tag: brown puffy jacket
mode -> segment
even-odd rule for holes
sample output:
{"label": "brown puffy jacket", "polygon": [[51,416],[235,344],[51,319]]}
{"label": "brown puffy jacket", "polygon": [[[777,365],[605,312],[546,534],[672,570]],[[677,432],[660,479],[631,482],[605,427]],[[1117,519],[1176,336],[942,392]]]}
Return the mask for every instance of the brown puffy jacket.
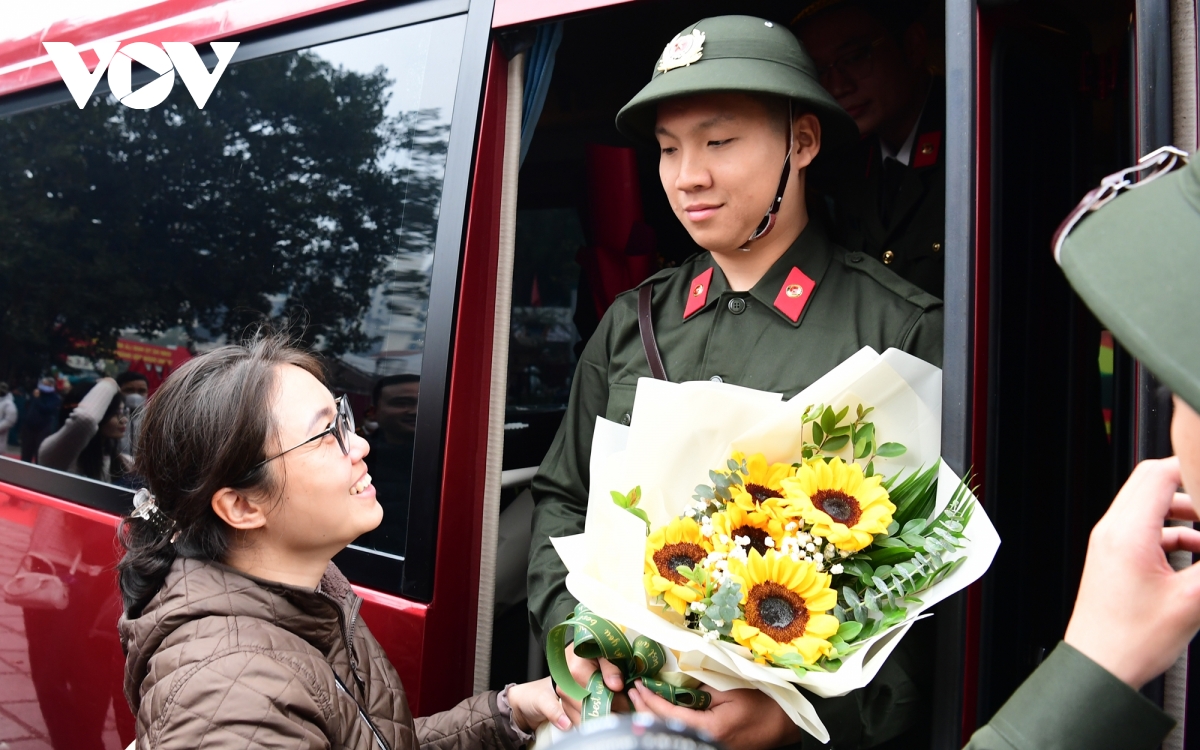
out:
{"label": "brown puffy jacket", "polygon": [[260,748],[381,750],[380,738],[390,750],[513,750],[527,737],[514,727],[505,693],[489,692],[469,698],[448,711],[425,718],[412,718],[401,682],[383,650],[358,617],[361,600],[332,563],[316,591],[256,579],[219,564],[181,558],[175,562],[163,586],[138,618],[121,617],[119,629],[126,655],[125,694],[137,719],[138,750],[208,750],[218,748]]}

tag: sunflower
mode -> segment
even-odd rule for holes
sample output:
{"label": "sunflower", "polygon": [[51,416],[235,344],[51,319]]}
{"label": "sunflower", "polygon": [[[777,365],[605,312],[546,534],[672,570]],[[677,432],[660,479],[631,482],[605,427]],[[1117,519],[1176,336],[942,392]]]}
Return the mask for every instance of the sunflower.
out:
{"label": "sunflower", "polygon": [[768,464],[763,453],[757,453],[747,457],[741,452],[734,452],[731,457],[733,461],[740,463],[744,460],[748,470],[747,474],[733,473],[732,478],[740,483],[729,488],[732,496],[730,505],[734,505],[748,512],[761,511],[778,518],[784,518],[792,515],[790,502],[786,499],[782,487],[782,482],[793,475],[795,471],[791,465],[783,463]]}
{"label": "sunflower", "polygon": [[880,476],[864,477],[862,470],[856,463],[845,463],[838,457],[828,463],[818,460],[804,464],[794,477],[783,481],[785,492],[796,499],[801,514],[814,535],[826,538],[840,550],[856,553],[871,544],[875,535],[885,532],[892,521],[892,515],[896,509],[882,485]]}
{"label": "sunflower", "polygon": [[811,664],[821,657],[831,653],[832,647],[828,640],[839,631],[839,620],[826,612],[837,602],[837,594],[829,586],[832,576],[818,571],[813,563],[794,559],[769,549],[765,556],[753,550],[745,562],[735,559],[730,561],[730,573],[741,585],[741,601],[744,619],[735,620],[732,625],[731,634],[735,641],[751,650],[757,661],[764,662],[786,654],[799,654],[806,664]]}
{"label": "sunflower", "polygon": [[708,540],[702,535],[699,524],[691,518],[680,518],[650,534],[647,539],[644,571],[644,586],[651,596],[661,596],[679,614],[684,614],[688,603],[700,600],[704,596],[696,584],[683,577],[676,569],[681,566],[695,567],[703,563],[712,548]]}
{"label": "sunflower", "polygon": [[723,510],[712,515],[712,544],[715,551],[728,553],[738,547],[736,537],[749,537],[750,544],[746,551],[755,550],[764,555],[770,548],[779,549],[785,532],[782,522],[773,516],[761,511],[747,511],[737,505],[729,504]]}

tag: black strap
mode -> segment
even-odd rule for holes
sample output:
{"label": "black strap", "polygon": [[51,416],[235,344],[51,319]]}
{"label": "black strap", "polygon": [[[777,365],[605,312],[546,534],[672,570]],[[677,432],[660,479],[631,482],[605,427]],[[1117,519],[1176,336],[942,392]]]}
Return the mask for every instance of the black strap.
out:
{"label": "black strap", "polygon": [[663,380],[668,380],[666,372],[656,342],[653,326],[651,304],[653,283],[649,282],[640,287],[638,299],[638,317],[639,329],[643,346],[652,376],[656,379]]}

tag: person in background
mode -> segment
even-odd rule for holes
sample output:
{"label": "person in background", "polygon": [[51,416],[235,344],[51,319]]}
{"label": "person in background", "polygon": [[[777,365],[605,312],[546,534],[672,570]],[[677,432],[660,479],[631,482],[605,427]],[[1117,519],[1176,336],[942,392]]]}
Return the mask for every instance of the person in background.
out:
{"label": "person in background", "polygon": [[56,429],[58,416],[62,405],[62,398],[57,392],[55,378],[47,377],[41,379],[28,400],[21,430],[21,460],[35,463],[42,441]]}
{"label": "person in background", "polygon": [[376,427],[368,438],[373,455],[373,475],[379,501],[384,509],[384,520],[359,543],[397,554],[404,552],[406,541],[410,488],[413,472],[413,459],[420,378],[417,374],[399,374],[380,378],[374,385],[372,392],[372,412]]}
{"label": "person in background", "polygon": [[116,376],[116,380],[124,399],[129,416],[128,425],[125,436],[121,440],[120,450],[124,453],[133,456],[142,416],[142,409],[149,395],[149,383],[147,378],[143,373],[127,371]]}
{"label": "person in background", "polygon": [[72,388],[64,401],[62,427],[43,441],[38,452],[38,463],[49,468],[67,471],[104,482],[119,483],[130,471],[132,460],[129,455],[120,451],[120,443],[127,431],[128,417],[124,399],[115,380],[111,378],[105,378],[96,383],[78,385]]}
{"label": "person in background", "polygon": [[378,525],[383,515],[365,459],[372,451],[367,441],[355,434],[352,410],[326,388],[319,359],[274,337],[202,353],[171,374],[148,404],[136,468],[150,485],[136,494],[134,514],[124,520],[118,536],[126,552],[117,569],[125,611],[117,625],[127,660],[125,694],[136,717],[139,747],[166,750],[261,748],[376,750],[514,750],[529,740],[533,729],[545,721],[570,726],[548,678],[476,695],[439,714],[413,719],[399,675],[361,617],[362,600],[331,560],[350,542]]}
{"label": "person in background", "polygon": [[931,34],[924,19],[925,0],[816,0],[799,12],[792,26],[816,64],[822,84],[855,121],[862,139],[829,162],[837,167],[814,172],[815,190],[825,196],[837,239],[843,246],[878,259],[899,275],[940,299],[944,292],[945,161],[942,152],[945,123],[945,78],[931,73]]}
{"label": "person in background", "polygon": [[0,442],[0,448],[6,447],[9,432],[17,423],[19,415],[13,396],[10,392],[9,386],[6,382],[0,381]]}

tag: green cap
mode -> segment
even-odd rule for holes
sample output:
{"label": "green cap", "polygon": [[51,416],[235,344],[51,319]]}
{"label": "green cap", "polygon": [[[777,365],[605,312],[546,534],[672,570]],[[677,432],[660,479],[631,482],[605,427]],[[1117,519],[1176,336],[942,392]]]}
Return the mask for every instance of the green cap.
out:
{"label": "green cap", "polygon": [[823,152],[859,139],[856,124],[819,83],[815,66],[794,35],[786,27],[752,16],[722,16],[704,19],[684,29],[669,43],[656,63],[651,80],[616,116],[618,131],[635,140],[653,142],[658,103],[671,98],[705,93],[728,92],[772,95],[794,100],[802,110],[816,115],[821,122]]}
{"label": "green cap", "polygon": [[[1115,338],[1192,408],[1200,411],[1200,265],[1200,159],[1193,159],[1187,167],[1167,173],[1171,166],[1184,163],[1186,156],[1174,150],[1161,150],[1144,158],[1138,167],[1106,178],[1101,187],[1091,192],[1060,229],[1055,246],[1058,261],[1074,289]],[[1141,171],[1143,180],[1126,193],[1119,190],[1130,185],[1126,175]],[[1115,192],[1121,192],[1117,197],[1104,201]]]}

